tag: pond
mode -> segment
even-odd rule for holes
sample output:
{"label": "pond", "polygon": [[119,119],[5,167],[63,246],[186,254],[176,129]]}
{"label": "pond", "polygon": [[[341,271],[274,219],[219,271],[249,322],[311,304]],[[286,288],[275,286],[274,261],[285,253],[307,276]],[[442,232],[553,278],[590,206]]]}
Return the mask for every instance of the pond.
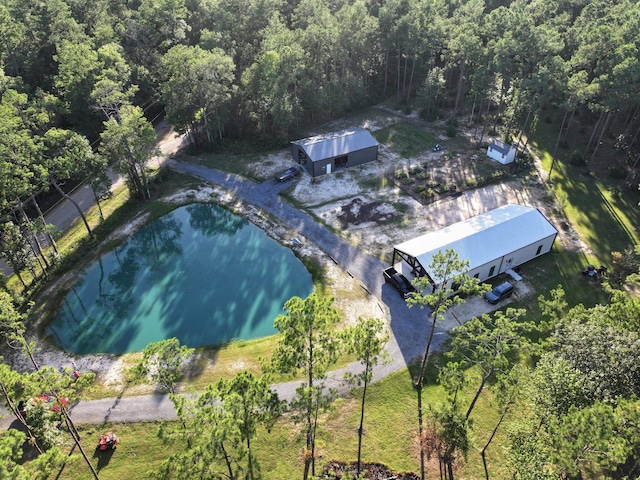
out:
{"label": "pond", "polygon": [[295,255],[248,221],[219,206],[210,204],[193,204],[179,208],[144,227],[117,248],[104,256],[84,271],[64,300],[59,313],[48,331],[63,349],[77,354],[108,353],[117,354],[142,350],[148,343],[174,337],[187,346],[218,345],[233,339],[245,340],[274,334],[273,320],[281,313],[284,303],[293,296],[304,298],[313,291],[311,275]]}

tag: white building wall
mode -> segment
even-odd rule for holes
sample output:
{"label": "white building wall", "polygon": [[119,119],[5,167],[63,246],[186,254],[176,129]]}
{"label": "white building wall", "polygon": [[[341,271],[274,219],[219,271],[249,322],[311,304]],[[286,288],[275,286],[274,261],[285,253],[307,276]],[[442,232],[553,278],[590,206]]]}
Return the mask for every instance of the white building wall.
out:
{"label": "white building wall", "polygon": [[[474,277],[477,275],[478,280],[482,282],[498,275],[513,267],[520,265],[541,255],[549,252],[555,239],[555,235],[551,235],[528,246],[507,254],[502,257],[497,258],[481,266],[470,269],[468,273],[469,277]],[[402,270],[408,272],[404,275],[408,278],[414,277],[410,273],[410,267],[403,261],[396,265],[396,270]],[[449,283],[448,287],[452,286]],[[538,254],[538,247],[540,250]]]}
{"label": "white building wall", "polygon": [[487,153],[489,157],[498,162],[505,165],[511,163],[515,160],[515,149],[512,148],[506,155],[499,151],[489,147]]}

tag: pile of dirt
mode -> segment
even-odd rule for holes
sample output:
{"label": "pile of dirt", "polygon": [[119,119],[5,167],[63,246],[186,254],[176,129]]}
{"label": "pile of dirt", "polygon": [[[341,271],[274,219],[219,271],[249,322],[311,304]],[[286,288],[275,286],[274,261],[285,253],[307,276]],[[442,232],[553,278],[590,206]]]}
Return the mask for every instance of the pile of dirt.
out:
{"label": "pile of dirt", "polygon": [[377,223],[387,221],[393,218],[395,213],[395,209],[384,203],[379,201],[367,202],[360,197],[356,197],[349,202],[340,207],[341,211],[336,218],[340,222],[342,229],[346,229],[351,225],[359,225],[366,222],[373,222]]}
{"label": "pile of dirt", "polygon": [[[419,480],[419,476],[413,473],[401,473],[393,472],[385,465],[377,463],[365,463],[361,465],[361,471],[365,473],[365,478],[371,480],[387,480],[391,479],[398,480]],[[325,466],[321,478],[341,480],[346,473],[350,474],[351,478],[357,478],[357,462],[346,463],[335,461],[331,461]]]}

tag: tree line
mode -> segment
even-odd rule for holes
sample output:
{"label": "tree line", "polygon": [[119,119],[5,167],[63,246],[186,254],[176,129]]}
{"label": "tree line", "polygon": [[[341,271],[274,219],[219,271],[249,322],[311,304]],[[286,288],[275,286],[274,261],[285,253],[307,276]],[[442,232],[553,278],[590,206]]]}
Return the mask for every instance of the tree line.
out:
{"label": "tree line", "polygon": [[623,118],[621,134],[636,136],[629,122],[635,119],[639,85],[637,3],[629,1],[553,0],[549,2],[481,0],[461,1],[429,0],[141,0],[134,2],[56,0],[43,3],[4,0],[0,6],[0,23],[5,34],[0,38],[0,57],[6,78],[19,81],[21,90],[48,107],[61,126],[73,128],[94,141],[104,127],[95,95],[111,93],[116,105],[131,98],[133,103],[152,113],[164,107],[171,124],[198,144],[212,144],[225,136],[289,139],[307,125],[320,123],[393,94],[399,102],[412,102],[428,119],[438,114],[458,118],[464,109],[472,123],[491,110],[513,135],[535,124],[542,109],[553,107],[569,114],[589,113],[597,124],[588,151],[597,147],[595,141],[617,115]]}

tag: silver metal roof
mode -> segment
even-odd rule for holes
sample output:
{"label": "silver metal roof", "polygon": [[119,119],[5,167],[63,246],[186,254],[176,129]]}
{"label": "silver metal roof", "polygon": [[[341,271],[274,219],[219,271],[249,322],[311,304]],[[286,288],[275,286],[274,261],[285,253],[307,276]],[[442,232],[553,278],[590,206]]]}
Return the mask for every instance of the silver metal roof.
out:
{"label": "silver metal roof", "polygon": [[305,152],[308,157],[314,162],[328,158],[332,158],[348,154],[348,153],[379,145],[378,143],[368,130],[362,128],[354,127],[340,131],[316,136],[296,141],[292,143],[300,146]]}
{"label": "silver metal roof", "polygon": [[511,149],[515,148],[514,147],[503,142],[499,140],[493,140],[489,146],[489,148],[491,148],[505,155],[509,153]]}
{"label": "silver metal roof", "polygon": [[469,261],[469,270],[482,266],[496,259],[558,233],[556,229],[536,208],[514,204],[509,204],[485,213],[451,225],[436,231],[431,232],[398,245],[394,248],[414,257],[428,270],[436,252],[451,249],[456,251],[460,259]]}

